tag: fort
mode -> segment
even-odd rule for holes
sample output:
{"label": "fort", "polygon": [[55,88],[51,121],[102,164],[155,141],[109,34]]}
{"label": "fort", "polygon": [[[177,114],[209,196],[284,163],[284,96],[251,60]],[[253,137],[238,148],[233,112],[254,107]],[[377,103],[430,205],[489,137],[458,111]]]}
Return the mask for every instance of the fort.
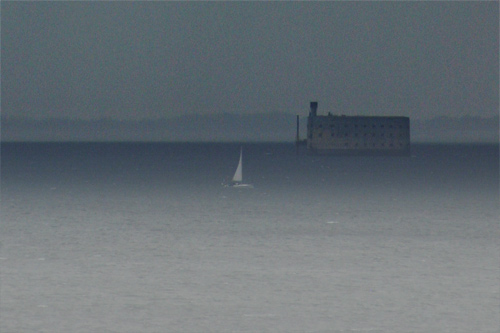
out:
{"label": "fort", "polygon": [[307,137],[304,141],[300,141],[298,129],[298,116],[297,119],[297,146],[302,143],[306,144],[308,151],[318,154],[335,154],[346,155],[351,154],[355,155],[359,154],[408,155],[410,152],[410,121],[408,117],[396,116],[356,116],[334,115],[330,114],[323,116],[317,115],[318,102],[311,102],[309,115],[307,121]]}

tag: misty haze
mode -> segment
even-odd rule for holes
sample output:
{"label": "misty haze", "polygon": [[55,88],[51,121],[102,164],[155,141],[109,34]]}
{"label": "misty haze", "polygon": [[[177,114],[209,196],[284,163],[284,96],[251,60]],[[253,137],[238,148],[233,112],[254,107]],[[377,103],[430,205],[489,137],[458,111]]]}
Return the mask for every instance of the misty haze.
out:
{"label": "misty haze", "polygon": [[[499,1],[410,2],[390,1],[261,2],[105,1],[2,1],[0,294],[0,332],[58,332],[346,332],[498,332],[500,316],[499,141]],[[329,154],[334,147],[355,150],[369,145],[367,150],[404,151],[404,156],[367,155],[349,156],[313,154],[314,150]],[[320,105],[315,128],[307,107]],[[297,114],[300,122],[299,144],[295,145]],[[386,122],[391,118],[405,119],[398,125]]]}

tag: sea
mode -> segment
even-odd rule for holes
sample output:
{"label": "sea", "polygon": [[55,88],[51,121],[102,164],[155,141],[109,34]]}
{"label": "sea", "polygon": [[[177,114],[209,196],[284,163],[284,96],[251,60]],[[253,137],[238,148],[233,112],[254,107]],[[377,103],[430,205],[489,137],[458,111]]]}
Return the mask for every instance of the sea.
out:
{"label": "sea", "polygon": [[[0,333],[59,332],[367,332],[500,332],[499,144],[413,144],[409,156],[314,156],[287,143],[1,143],[0,306]],[[254,188],[234,188],[222,186],[231,180],[243,148],[243,179]]]}

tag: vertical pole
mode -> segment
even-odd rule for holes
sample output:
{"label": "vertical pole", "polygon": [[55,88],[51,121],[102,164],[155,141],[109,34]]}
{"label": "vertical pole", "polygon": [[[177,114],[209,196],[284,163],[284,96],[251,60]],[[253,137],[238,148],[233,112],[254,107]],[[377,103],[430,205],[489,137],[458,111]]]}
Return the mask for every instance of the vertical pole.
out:
{"label": "vertical pole", "polygon": [[300,153],[299,152],[300,139],[299,132],[299,115],[297,115],[296,118],[296,150],[296,154]]}

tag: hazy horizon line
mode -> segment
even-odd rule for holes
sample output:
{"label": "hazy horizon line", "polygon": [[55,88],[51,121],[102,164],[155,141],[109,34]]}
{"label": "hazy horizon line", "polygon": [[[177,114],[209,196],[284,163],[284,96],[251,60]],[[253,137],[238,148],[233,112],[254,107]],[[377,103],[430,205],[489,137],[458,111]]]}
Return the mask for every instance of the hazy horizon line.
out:
{"label": "hazy horizon line", "polygon": [[[215,115],[205,115],[201,116],[183,115],[174,118],[129,120],[119,120],[110,118],[90,119],[72,119],[55,117],[38,119],[1,115],[1,140],[5,142],[66,142],[230,142],[294,142],[296,137],[296,116],[286,113],[273,113],[247,114],[223,113]],[[469,116],[454,117],[450,116],[439,116],[428,120],[410,119],[410,128],[411,142],[434,142],[438,143],[457,142],[499,142],[499,115],[489,117]],[[307,116],[299,116],[300,122],[299,131],[301,139],[306,136]]]}
{"label": "hazy horizon line", "polygon": [[[74,122],[110,121],[115,122],[133,122],[156,121],[172,121],[181,118],[205,117],[205,118],[226,116],[245,117],[260,117],[285,116],[296,117],[297,115],[301,118],[308,118],[308,112],[303,114],[298,114],[280,111],[271,111],[269,112],[243,113],[231,112],[221,112],[204,114],[200,113],[192,113],[174,116],[156,117],[149,117],[122,119],[109,116],[105,116],[92,118],[76,118],[69,116],[52,116],[32,117],[17,115],[9,115],[0,114],[0,121],[2,122],[6,120],[27,121],[43,121],[56,120]],[[479,119],[489,119],[500,118],[500,115],[463,115],[459,116],[441,115],[432,117],[416,118],[403,115],[399,115],[402,117],[407,117],[414,121],[423,122],[435,120],[444,120],[449,119],[456,120]],[[330,113],[335,116],[342,115],[348,116],[379,117],[398,117],[398,116],[378,114],[376,115],[356,115],[337,113]],[[328,115],[328,113],[324,114],[318,114],[318,116]]]}

